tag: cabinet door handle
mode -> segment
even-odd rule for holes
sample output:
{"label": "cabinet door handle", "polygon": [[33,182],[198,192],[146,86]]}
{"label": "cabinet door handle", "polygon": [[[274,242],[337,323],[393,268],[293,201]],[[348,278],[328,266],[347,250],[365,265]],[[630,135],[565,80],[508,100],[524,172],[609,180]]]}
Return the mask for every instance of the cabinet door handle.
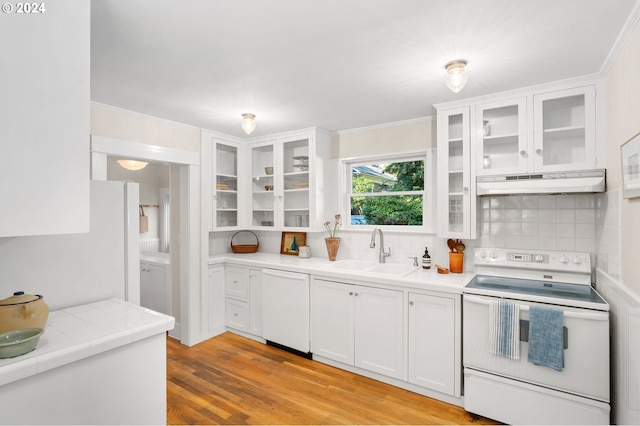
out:
{"label": "cabinet door handle", "polygon": [[352,296],[354,295],[354,292],[350,291],[352,292],[349,292],[349,295]]}
{"label": "cabinet door handle", "polygon": [[469,192],[469,187],[464,187],[463,190],[463,192],[466,196]]}
{"label": "cabinet door handle", "polygon": [[526,150],[521,150],[520,153],[521,156],[526,158],[527,156],[528,158],[528,154]]}
{"label": "cabinet door handle", "polygon": [[357,292],[354,293],[355,296],[359,296],[359,293]]}
{"label": "cabinet door handle", "polygon": [[412,302],[411,300],[409,303],[410,306],[413,306],[414,304],[413,300]]}
{"label": "cabinet door handle", "polygon": [[535,153],[540,156],[542,155],[542,149],[538,148],[539,149],[536,149]]}

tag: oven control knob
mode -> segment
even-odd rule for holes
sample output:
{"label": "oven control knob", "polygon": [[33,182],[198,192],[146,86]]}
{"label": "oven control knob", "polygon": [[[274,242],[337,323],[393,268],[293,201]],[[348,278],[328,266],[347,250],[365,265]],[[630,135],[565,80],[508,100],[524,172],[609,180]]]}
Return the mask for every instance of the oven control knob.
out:
{"label": "oven control knob", "polygon": [[561,255],[559,259],[560,262],[564,264],[567,264],[569,260],[565,255]]}
{"label": "oven control knob", "polygon": [[574,256],[572,260],[573,263],[577,265],[580,265],[582,263],[582,259],[578,256]]}
{"label": "oven control knob", "polygon": [[497,253],[494,251],[493,250],[490,254],[491,259],[496,259],[497,257]]}
{"label": "oven control knob", "polygon": [[480,256],[483,259],[487,257],[487,255],[485,251],[481,251]]}
{"label": "oven control knob", "polygon": [[534,260],[539,263],[543,262],[544,258],[542,255],[538,254],[534,256]]}

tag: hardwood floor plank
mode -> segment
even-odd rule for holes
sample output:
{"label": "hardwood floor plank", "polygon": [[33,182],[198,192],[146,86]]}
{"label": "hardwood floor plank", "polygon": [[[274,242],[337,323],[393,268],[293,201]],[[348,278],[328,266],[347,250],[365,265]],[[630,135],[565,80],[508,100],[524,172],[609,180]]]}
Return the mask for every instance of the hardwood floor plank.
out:
{"label": "hardwood floor plank", "polygon": [[192,347],[185,347],[172,338],[167,338],[167,420],[169,424],[308,424],[342,425],[347,424],[500,424],[466,412],[461,408],[317,362],[303,358],[231,333],[226,333]]}

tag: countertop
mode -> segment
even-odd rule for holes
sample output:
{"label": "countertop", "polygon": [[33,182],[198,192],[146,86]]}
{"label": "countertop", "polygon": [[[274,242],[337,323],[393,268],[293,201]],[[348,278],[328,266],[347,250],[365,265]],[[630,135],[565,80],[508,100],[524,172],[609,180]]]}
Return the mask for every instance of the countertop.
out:
{"label": "countertop", "polygon": [[241,266],[266,268],[304,273],[330,278],[389,285],[401,287],[460,294],[464,286],[476,275],[472,272],[441,274],[437,273],[434,265],[428,271],[420,268],[404,276],[394,276],[364,271],[347,270],[337,268],[340,261],[332,262],[325,258],[302,258],[295,256],[259,252],[247,254],[237,254],[231,253],[209,257],[209,265],[224,264],[232,264]]}
{"label": "countertop", "polygon": [[45,331],[41,337],[35,350],[29,353],[14,358],[0,359],[0,386],[16,381],[119,347],[171,330],[175,324],[175,318],[117,299],[111,299],[79,306],[50,312]]}
{"label": "countertop", "polygon": [[159,264],[164,265],[170,265],[171,258],[169,253],[151,252],[140,252],[140,261]]}

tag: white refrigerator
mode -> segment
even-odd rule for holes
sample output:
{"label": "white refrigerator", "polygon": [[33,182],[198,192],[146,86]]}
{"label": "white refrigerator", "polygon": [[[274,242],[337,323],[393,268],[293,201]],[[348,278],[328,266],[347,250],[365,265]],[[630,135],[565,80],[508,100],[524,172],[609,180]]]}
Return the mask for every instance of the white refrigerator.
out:
{"label": "white refrigerator", "polygon": [[[138,210],[139,188],[138,183],[113,181],[91,181],[90,233],[0,238],[0,299],[11,296],[15,291],[24,291],[29,294],[41,294],[51,311],[115,297],[138,304],[140,299],[139,252],[138,244],[139,234]],[[43,204],[40,214],[41,220],[46,220],[47,206]]]}

